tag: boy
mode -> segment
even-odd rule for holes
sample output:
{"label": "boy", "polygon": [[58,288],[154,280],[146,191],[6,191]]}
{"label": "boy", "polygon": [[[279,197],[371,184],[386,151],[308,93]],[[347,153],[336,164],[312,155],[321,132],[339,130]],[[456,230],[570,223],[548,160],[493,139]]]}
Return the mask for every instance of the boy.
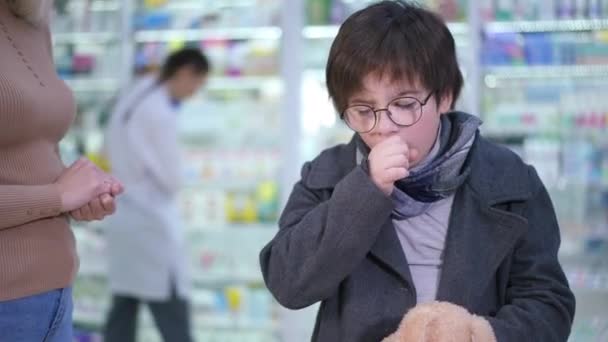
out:
{"label": "boy", "polygon": [[331,48],[326,73],[329,93],[340,116],[356,133],[349,144],[328,149],[303,167],[301,180],[295,185],[279,223],[280,229],[276,236],[261,252],[261,265],[267,286],[282,305],[296,310],[321,301],[313,341],[378,341],[396,331],[403,314],[418,304],[445,301],[461,306],[488,321],[498,341],[567,341],[574,313],[574,299],[557,258],[560,241],[559,230],[548,194],[533,168],[524,164],[514,153],[491,143],[479,135],[477,117],[452,110],[464,84],[456,58],[454,39],[443,21],[427,10],[399,1],[383,1],[353,14],[342,26]]}

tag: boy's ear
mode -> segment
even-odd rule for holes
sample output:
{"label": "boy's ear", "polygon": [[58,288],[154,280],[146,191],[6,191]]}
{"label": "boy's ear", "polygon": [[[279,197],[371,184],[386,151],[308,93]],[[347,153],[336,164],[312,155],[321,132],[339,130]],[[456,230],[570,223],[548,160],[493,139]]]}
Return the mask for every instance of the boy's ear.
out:
{"label": "boy's ear", "polygon": [[447,113],[453,110],[455,105],[452,94],[448,92],[448,94],[443,95],[439,100],[438,112],[442,114]]}

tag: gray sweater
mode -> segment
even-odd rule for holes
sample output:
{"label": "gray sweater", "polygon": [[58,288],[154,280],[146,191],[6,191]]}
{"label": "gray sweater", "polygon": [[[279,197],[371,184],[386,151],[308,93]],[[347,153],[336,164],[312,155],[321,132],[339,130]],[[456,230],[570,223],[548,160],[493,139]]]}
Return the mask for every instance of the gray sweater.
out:
{"label": "gray sweater", "polygon": [[[423,303],[435,300],[443,261],[443,253],[452,205],[454,197],[451,196],[445,199],[432,203],[423,214],[403,220],[393,220],[399,240],[406,256],[416,291],[417,303]],[[421,169],[435,158],[439,151],[440,143],[438,138],[430,152],[422,162],[411,170],[415,171]]]}
{"label": "gray sweater", "polygon": [[[398,238],[406,256],[416,291],[417,303],[435,301],[443,263],[443,254],[454,196],[450,196],[442,200],[432,203],[422,214],[402,220],[393,220]],[[412,171],[420,170],[430,163],[439,153],[441,142],[438,134],[435,144],[423,161],[414,167]],[[468,150],[473,145],[473,138],[464,146]],[[360,163],[363,157],[361,153],[357,150],[357,162]]]}
{"label": "gray sweater", "polygon": [[433,203],[426,212],[420,215],[403,220],[393,220],[394,225],[402,247],[406,256],[416,291],[417,303],[423,303],[435,300],[443,262],[443,253],[451,210],[454,197],[450,197]]}

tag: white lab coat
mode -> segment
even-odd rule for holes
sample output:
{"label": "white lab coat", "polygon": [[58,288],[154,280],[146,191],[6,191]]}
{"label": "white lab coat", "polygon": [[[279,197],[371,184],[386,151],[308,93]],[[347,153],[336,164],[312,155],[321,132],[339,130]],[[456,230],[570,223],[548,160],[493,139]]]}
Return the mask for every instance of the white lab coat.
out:
{"label": "white lab coat", "polygon": [[[167,89],[162,85],[154,86],[156,78],[148,77],[138,82],[131,91],[119,101],[112,115],[106,135],[106,148],[113,174],[124,184],[126,191],[117,201],[117,212],[105,221],[107,244],[108,266],[110,287],[113,293],[137,297],[146,300],[166,300],[170,297],[172,281],[179,297],[188,297],[190,285],[188,274],[188,259],[185,250],[184,229],[178,209],[177,197],[180,186],[180,152],[178,146],[176,109],[172,105]],[[124,122],[126,111],[131,111],[130,120]],[[138,100],[136,107],[131,106]]]}

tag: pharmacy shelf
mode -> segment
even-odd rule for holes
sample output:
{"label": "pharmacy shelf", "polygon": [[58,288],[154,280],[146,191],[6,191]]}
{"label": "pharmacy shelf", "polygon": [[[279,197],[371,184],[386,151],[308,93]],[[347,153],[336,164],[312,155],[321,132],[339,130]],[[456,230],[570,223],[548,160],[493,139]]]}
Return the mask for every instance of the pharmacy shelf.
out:
{"label": "pharmacy shelf", "polygon": [[228,330],[251,331],[256,331],[272,333],[278,329],[278,321],[273,321],[261,322],[258,320],[254,320],[250,318],[236,319],[229,316],[207,315],[201,315],[201,317],[197,319],[192,324],[198,328],[204,328],[216,330]]}
{"label": "pharmacy shelf", "polygon": [[231,7],[229,8],[240,7],[252,8],[259,5],[256,0],[230,0],[226,1],[218,0],[211,2],[200,1],[192,0],[182,0],[178,1],[169,1],[158,8],[164,11],[183,11],[206,10],[225,7]]}
{"label": "pharmacy shelf", "polygon": [[[597,129],[586,131],[583,129],[579,129],[575,132],[574,129],[539,129],[534,127],[526,128],[501,128],[495,124],[487,123],[483,126],[489,125],[490,126],[481,129],[482,135],[487,138],[502,141],[518,141],[522,142],[527,138],[542,138],[546,137],[549,138],[572,139],[583,138],[601,142],[608,141],[608,129],[602,130]],[[491,114],[486,116],[491,118]]]}
{"label": "pharmacy shelf", "polygon": [[585,31],[605,30],[608,29],[608,19],[597,19],[587,20],[582,19],[578,20],[561,20],[539,21],[523,21],[501,22],[490,22],[485,25],[485,31],[489,33],[499,33],[518,32],[522,33],[545,32],[562,32]]}
{"label": "pharmacy shelf", "polygon": [[261,179],[256,181],[242,181],[236,180],[232,182],[230,181],[214,181],[204,182],[188,183],[184,184],[183,189],[186,190],[192,190],[192,189],[201,191],[224,190],[230,191],[231,190],[245,190],[249,189],[252,190],[257,188],[261,182],[268,180]]}
{"label": "pharmacy shelf", "polygon": [[191,225],[188,226],[187,232],[192,234],[205,233],[236,233],[240,234],[244,232],[250,232],[261,233],[274,234],[278,228],[277,223],[261,223],[210,223]]}
{"label": "pharmacy shelf", "polygon": [[507,139],[519,139],[523,141],[525,138],[532,137],[555,136],[559,136],[561,132],[553,130],[553,131],[544,130],[540,132],[536,129],[500,129],[494,126],[489,128],[482,128],[481,132],[484,137],[491,139],[496,139],[500,140]]}
{"label": "pharmacy shelf", "polygon": [[[276,332],[279,326],[279,322],[275,320],[263,322],[249,318],[235,318],[224,315],[206,315],[204,314],[194,318],[192,322],[193,329],[201,329],[217,331],[225,330],[236,331],[272,333]],[[97,312],[85,312],[76,308],[75,315],[79,318],[74,320],[74,325],[79,328],[91,332],[102,332],[105,318],[105,312],[103,315]],[[156,330],[156,326],[149,315],[143,316],[141,323],[142,328]]]}
{"label": "pharmacy shelf", "polygon": [[90,3],[90,10],[94,12],[108,12],[119,11],[121,8],[121,1],[96,0]]}
{"label": "pharmacy shelf", "polygon": [[264,27],[251,27],[229,28],[200,29],[166,30],[145,30],[137,31],[134,36],[135,42],[140,43],[183,41],[196,41],[212,39],[243,40],[250,40],[254,39],[265,40],[276,40],[280,38],[282,34],[282,30],[278,27],[274,26],[266,26]]}
{"label": "pharmacy shelf", "polygon": [[576,287],[572,289],[575,294],[577,301],[577,310],[576,315],[586,317],[600,316],[608,318],[608,310],[605,309],[608,307],[608,290],[604,289],[582,289]]}
{"label": "pharmacy shelf", "polygon": [[266,88],[271,87],[275,88],[281,86],[281,79],[277,76],[243,76],[227,77],[215,76],[210,78],[206,86],[206,90],[246,90]]}
{"label": "pharmacy shelf", "polygon": [[73,91],[78,92],[90,92],[103,91],[112,92],[118,90],[120,82],[116,79],[112,78],[85,78],[83,77],[81,78],[63,79],[66,83]]}
{"label": "pharmacy shelf", "polygon": [[80,266],[78,273],[78,277],[89,277],[106,278],[108,273],[107,266],[105,263],[91,264],[84,262]]}
{"label": "pharmacy shelf", "polygon": [[[302,31],[304,38],[309,39],[333,39],[337,34],[339,29],[339,25],[320,25],[314,26],[305,26]],[[468,24],[464,23],[448,23],[448,26],[453,35],[467,35],[469,31]]]}
{"label": "pharmacy shelf", "polygon": [[236,285],[243,285],[261,287],[265,286],[263,278],[261,274],[255,275],[236,275],[232,274],[218,275],[210,275],[196,274],[201,272],[193,272],[192,277],[193,283],[197,286],[201,286],[208,289],[211,288],[223,288],[227,286]]}
{"label": "pharmacy shelf", "polygon": [[105,318],[105,315],[101,315],[98,313],[90,313],[85,311],[79,310],[76,306],[73,313],[73,324],[78,328],[91,332],[102,332]]}
{"label": "pharmacy shelf", "polygon": [[116,43],[120,41],[120,37],[119,33],[115,32],[77,32],[73,33],[53,33],[53,44],[67,44],[90,45],[106,45],[112,43]]}
{"label": "pharmacy shelf", "polygon": [[560,78],[603,78],[608,77],[608,65],[564,65],[554,66],[494,66],[484,68],[485,77],[484,81],[487,86],[492,88],[495,83],[498,79],[530,79],[537,78],[541,79]]}

